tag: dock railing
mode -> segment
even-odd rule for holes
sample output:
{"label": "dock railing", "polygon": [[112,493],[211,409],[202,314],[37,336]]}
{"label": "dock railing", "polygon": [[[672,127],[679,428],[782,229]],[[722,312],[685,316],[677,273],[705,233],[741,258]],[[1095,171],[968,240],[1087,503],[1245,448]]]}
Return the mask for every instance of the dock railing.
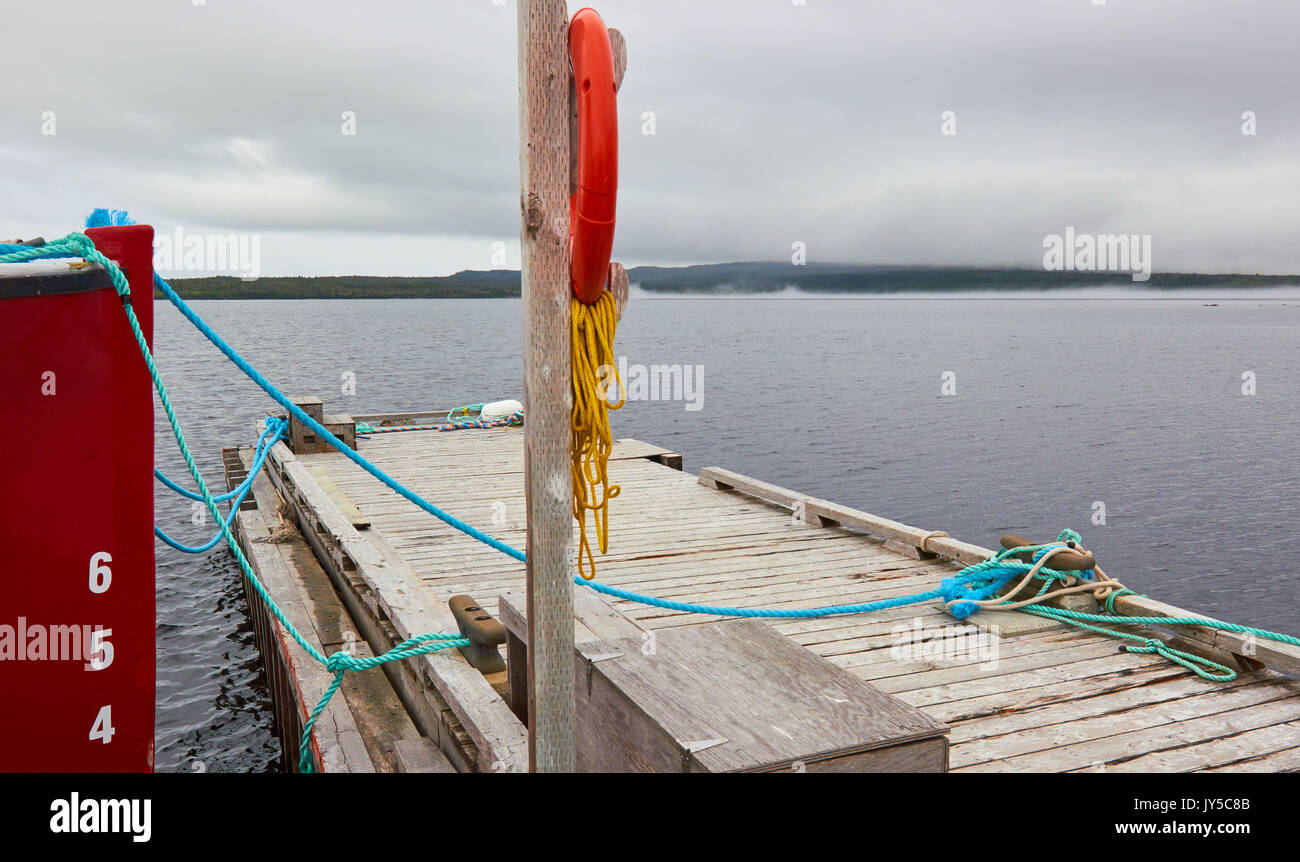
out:
{"label": "dock railing", "polygon": [[[919,559],[942,558],[966,565],[978,563],[994,555],[990,549],[952,538],[941,531],[929,531],[794,491],[717,467],[705,467],[699,474],[699,484],[715,489],[740,493],[787,508],[813,526],[840,526],[864,532],[884,540],[887,546]],[[1228,654],[1241,669],[1257,669],[1260,665],[1300,677],[1300,648],[1286,643],[1259,639],[1252,635],[1194,626],[1179,626],[1176,636],[1189,645]],[[1127,617],[1199,617],[1212,618],[1137,594],[1123,594],[1113,600],[1115,614]]]}

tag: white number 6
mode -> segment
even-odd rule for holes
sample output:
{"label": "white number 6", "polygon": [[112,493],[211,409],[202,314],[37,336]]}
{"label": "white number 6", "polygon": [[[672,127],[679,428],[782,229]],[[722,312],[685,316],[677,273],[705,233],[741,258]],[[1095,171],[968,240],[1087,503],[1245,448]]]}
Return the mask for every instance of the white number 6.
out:
{"label": "white number 6", "polygon": [[106,592],[111,584],[112,576],[111,570],[104,564],[112,561],[111,555],[106,552],[98,552],[91,557],[89,568],[89,588],[92,593],[100,594]]}

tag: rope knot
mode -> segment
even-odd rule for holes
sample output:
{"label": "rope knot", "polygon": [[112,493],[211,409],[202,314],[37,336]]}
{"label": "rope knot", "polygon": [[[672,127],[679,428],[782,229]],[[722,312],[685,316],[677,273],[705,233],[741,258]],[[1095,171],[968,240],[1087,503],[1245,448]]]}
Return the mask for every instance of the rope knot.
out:
{"label": "rope knot", "polygon": [[349,670],[354,669],[354,658],[346,651],[340,650],[328,656],[325,665],[327,670],[335,674],[339,674]]}
{"label": "rope knot", "polygon": [[85,260],[103,266],[107,271],[115,290],[125,303],[129,302],[130,290],[127,279],[121,269],[99,251],[92,240],[83,233],[73,231],[54,243],[74,252]]}
{"label": "rope knot", "polygon": [[1072,529],[1066,528],[1061,531],[1058,535],[1057,541],[1064,543],[1074,542],[1076,544],[1082,544],[1082,538],[1080,534]]}
{"label": "rope knot", "polygon": [[77,232],[73,232],[66,235],[60,242],[66,245],[72,250],[78,252],[82,257],[86,257],[86,252],[94,250],[94,245],[90,238],[83,233]]}
{"label": "rope knot", "polygon": [[1143,646],[1129,646],[1128,650],[1132,652],[1149,653],[1156,653],[1163,652],[1166,646],[1165,642],[1157,638],[1149,637],[1143,639]]}

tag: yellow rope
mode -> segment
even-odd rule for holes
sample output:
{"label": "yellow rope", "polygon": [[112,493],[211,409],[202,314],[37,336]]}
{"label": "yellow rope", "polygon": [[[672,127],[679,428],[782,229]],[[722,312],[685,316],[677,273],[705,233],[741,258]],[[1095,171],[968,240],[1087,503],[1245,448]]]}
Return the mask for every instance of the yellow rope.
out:
{"label": "yellow rope", "polygon": [[[625,401],[625,391],[614,360],[613,345],[617,322],[617,310],[613,295],[606,289],[590,307],[575,299],[571,301],[572,332],[571,345],[573,401],[572,414],[572,456],[573,513],[579,524],[578,569],[583,578],[590,580],[595,576],[595,563],[586,528],[586,512],[591,511],[601,554],[608,550],[608,501],[620,494],[620,486],[609,484],[607,466],[613,442],[608,410],[621,408]],[[616,384],[618,401],[611,403],[608,397]]]}

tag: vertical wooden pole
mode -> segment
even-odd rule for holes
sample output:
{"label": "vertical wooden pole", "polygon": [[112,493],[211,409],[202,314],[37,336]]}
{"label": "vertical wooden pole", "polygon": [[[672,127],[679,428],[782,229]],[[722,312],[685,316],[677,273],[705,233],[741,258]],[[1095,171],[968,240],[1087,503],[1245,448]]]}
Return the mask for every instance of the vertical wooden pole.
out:
{"label": "vertical wooden pole", "polygon": [[521,170],[523,347],[527,529],[527,586],[530,768],[541,773],[575,770],[573,589],[570,561],[572,543],[571,430],[570,287],[568,195],[570,181],[568,16],[565,0],[518,0],[518,22]]}

